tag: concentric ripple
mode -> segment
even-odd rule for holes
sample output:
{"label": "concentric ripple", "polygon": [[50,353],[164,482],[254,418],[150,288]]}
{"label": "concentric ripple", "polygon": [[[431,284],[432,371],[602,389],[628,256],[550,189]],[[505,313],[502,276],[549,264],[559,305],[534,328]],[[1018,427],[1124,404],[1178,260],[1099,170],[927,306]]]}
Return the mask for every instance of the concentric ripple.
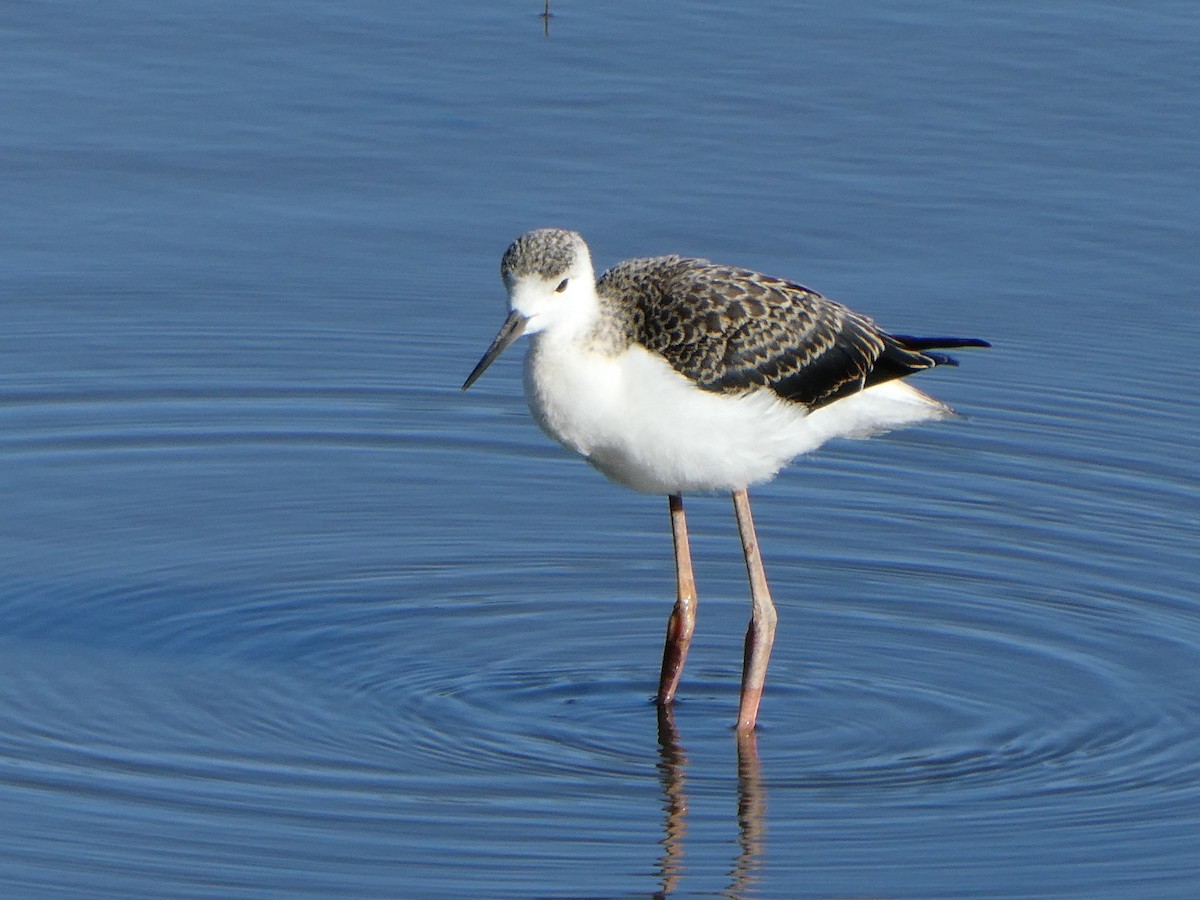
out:
{"label": "concentric ripple", "polygon": [[[1195,515],[1185,463],[1141,454],[1091,453],[1084,476],[1062,484],[1095,421],[1116,428],[1120,417],[1084,392],[1046,392],[1036,416],[964,410],[972,420],[827,450],[755,494],[755,513],[781,621],[754,755],[733,743],[747,591],[727,499],[688,498],[700,592],[699,629],[669,728],[651,702],[673,589],[664,503],[613,490],[537,436],[516,399],[375,384],[369,379],[313,378],[299,386],[176,378],[169,384],[14,389],[0,400],[0,473],[9,499],[0,657],[0,794],[29,824],[11,850],[56,875],[45,884],[78,887],[55,836],[73,834],[94,861],[86,876],[111,893],[138,893],[161,875],[189,889],[202,869],[230,887],[395,885],[398,871],[418,893],[436,895],[450,858],[463,884],[493,885],[497,847],[515,841],[509,877],[553,889],[573,872],[572,837],[602,834],[614,854],[646,856],[646,869],[749,877],[772,832],[789,865],[846,872],[944,843],[960,847],[965,874],[991,865],[997,829],[1011,852],[1033,853],[1052,834],[1061,854],[1153,867],[1157,877],[1183,878],[1189,852],[1171,852],[1200,830],[1200,706],[1192,689],[1200,664]],[[1141,424],[1165,446],[1181,440],[1169,406],[1146,404]],[[738,808],[739,853],[728,853],[728,810]],[[790,836],[807,835],[822,852],[808,859]],[[289,337],[310,350],[328,337],[300,331]]]}

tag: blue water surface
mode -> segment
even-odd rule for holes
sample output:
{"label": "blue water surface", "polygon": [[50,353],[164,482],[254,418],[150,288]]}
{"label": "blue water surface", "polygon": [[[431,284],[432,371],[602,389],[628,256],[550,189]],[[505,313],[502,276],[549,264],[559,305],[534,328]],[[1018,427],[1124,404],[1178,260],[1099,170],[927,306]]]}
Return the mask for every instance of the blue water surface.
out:
{"label": "blue water surface", "polygon": [[[1200,402],[1194,389],[1200,271],[1200,15],[1185,1],[1119,2],[633,3],[505,3],[7,3],[0,14],[0,638],[0,893],[13,896],[731,897],[1194,897],[1200,884]],[[634,254],[692,253],[797,279],[905,333],[980,335],[996,345],[918,378],[962,418],[869,441],[832,444],[755,492],[755,512],[781,623],[756,742],[733,737],[748,591],[728,498],[688,497],[700,599],[699,629],[674,714],[660,717],[651,701],[674,584],[666,501],[617,488],[541,436],[524,408],[517,350],[505,355],[467,395],[457,390],[505,314],[497,260],[517,233],[546,224],[582,230],[602,267]]]}

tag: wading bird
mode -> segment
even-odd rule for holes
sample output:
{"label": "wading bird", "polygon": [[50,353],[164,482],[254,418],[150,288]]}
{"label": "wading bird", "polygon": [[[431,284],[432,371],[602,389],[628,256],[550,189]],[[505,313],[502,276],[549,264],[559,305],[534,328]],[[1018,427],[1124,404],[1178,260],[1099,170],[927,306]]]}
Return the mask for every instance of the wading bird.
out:
{"label": "wading bird", "polygon": [[635,490],[668,495],[676,559],[677,599],[669,619],[657,700],[663,707],[674,700],[694,629],[696,596],[682,497],[687,491],[731,491],[750,583],[752,612],[746,640],[737,730],[749,733],[755,726],[776,627],[776,611],[770,596],[751,515],[747,486],[771,479],[786,463],[836,437],[857,438],[953,414],[949,408],[903,381],[910,374],[939,365],[958,365],[943,349],[990,346],[980,339],[942,337],[926,338],[889,334],[868,318],[791,281],[701,259],[667,256],[626,260],[596,279],[588,247],[577,232],[549,227],[525,233],[509,246],[500,265],[511,311],[487,351],[462,386],[465,391],[503,351],[524,333],[532,336],[525,364],[525,389],[532,416],[547,435],[582,456],[608,478]]}

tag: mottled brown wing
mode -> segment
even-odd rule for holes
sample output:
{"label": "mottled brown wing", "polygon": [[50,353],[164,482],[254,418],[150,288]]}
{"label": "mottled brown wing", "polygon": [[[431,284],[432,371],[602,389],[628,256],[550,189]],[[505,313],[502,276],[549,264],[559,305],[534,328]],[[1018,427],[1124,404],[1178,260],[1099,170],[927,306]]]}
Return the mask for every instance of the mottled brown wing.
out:
{"label": "mottled brown wing", "polygon": [[704,260],[671,257],[627,262],[604,274],[599,285],[602,295],[608,291],[634,298],[631,323],[637,340],[705,389],[721,392],[737,392],[759,387],[769,388],[783,398],[815,409],[871,385],[935,365],[937,360],[903,346],[868,319],[798,284],[747,270],[717,265]]}

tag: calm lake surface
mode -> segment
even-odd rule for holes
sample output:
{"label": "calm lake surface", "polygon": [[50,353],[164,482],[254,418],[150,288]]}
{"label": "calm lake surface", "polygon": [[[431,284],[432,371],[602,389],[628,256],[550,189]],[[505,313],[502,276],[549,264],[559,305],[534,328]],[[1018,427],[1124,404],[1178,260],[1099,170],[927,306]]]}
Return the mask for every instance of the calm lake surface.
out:
{"label": "calm lake surface", "polygon": [[[0,16],[0,635],[0,892],[6,896],[692,897],[1195,897],[1200,886],[1200,419],[1195,355],[1200,341],[1200,14],[1192,0],[848,3],[555,3],[547,23],[540,3],[118,3],[6,2]],[[795,278],[905,333],[980,335],[996,345],[917,380],[964,415],[959,420],[823,449],[755,492],[755,512],[781,623],[755,747],[733,738],[748,590],[728,498],[688,498],[700,595],[698,632],[674,716],[660,721],[651,702],[674,585],[666,501],[618,488],[544,438],[527,415],[515,350],[465,395],[457,390],[505,314],[497,260],[517,233],[544,224],[581,229],[601,268],[629,256],[685,252]]]}

